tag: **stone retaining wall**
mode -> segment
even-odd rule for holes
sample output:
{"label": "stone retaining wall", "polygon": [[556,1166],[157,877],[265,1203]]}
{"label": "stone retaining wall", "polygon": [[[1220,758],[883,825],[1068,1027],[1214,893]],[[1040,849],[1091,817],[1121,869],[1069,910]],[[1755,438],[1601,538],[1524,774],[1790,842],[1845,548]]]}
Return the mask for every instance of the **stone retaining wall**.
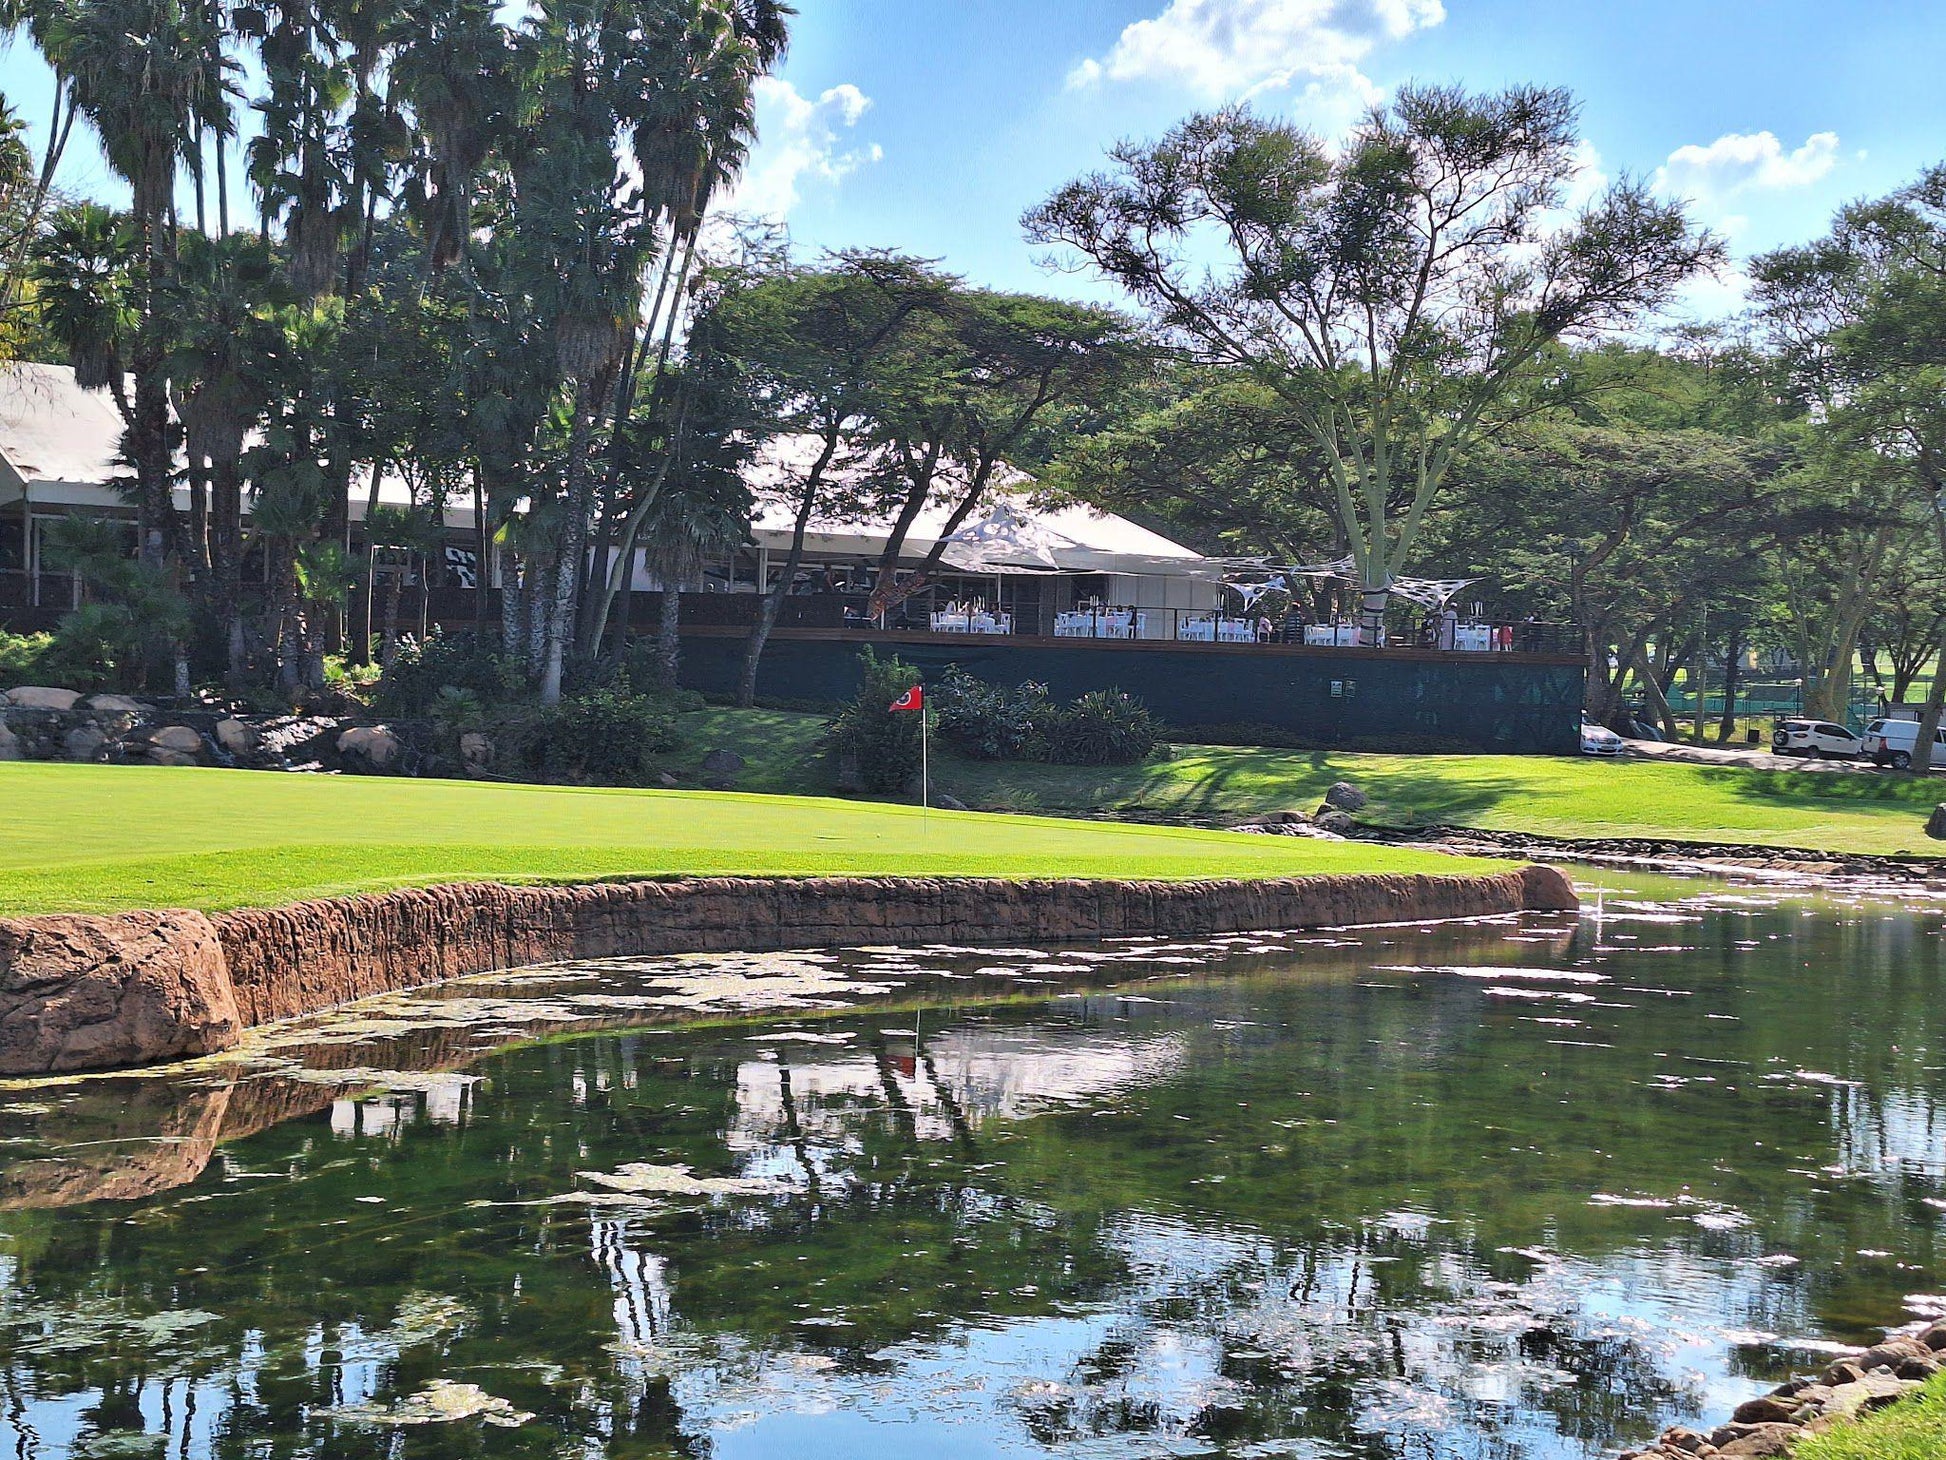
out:
{"label": "stone retaining wall", "polygon": [[0,1076],[106,1069],[219,1052],[235,1043],[243,1028],[462,976],[572,959],[710,951],[768,951],[861,943],[1027,943],[1446,919],[1579,906],[1568,879],[1551,867],[1534,866],[1492,876],[1338,876],[1276,880],[1181,882],[936,879],[696,879],[558,887],[447,886],[212,915],[189,912],[0,919]]}

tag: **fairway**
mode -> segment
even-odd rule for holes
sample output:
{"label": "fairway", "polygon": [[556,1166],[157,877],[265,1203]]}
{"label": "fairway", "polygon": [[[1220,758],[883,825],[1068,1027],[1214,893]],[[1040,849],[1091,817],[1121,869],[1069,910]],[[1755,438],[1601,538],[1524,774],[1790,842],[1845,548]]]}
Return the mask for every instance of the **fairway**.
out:
{"label": "fairway", "polygon": [[212,910],[387,888],[467,880],[564,881],[678,874],[1190,878],[1369,872],[1480,872],[1505,866],[1388,848],[1203,831],[943,812],[825,799],[291,775],[210,770],[0,763],[0,914],[180,906]]}
{"label": "fairway", "polygon": [[1899,775],[1769,771],[1727,767],[1555,757],[1370,755],[1178,745],[1170,758],[1132,767],[1091,769],[956,762],[940,776],[943,786],[970,804],[1053,813],[1083,807],[1232,821],[1282,808],[1311,809],[1332,782],[1350,779],[1374,799],[1365,816],[1382,825],[1455,825],[1577,839],[1637,837],[1751,844],[1859,854],[1938,853],[1946,849],[1923,834],[1928,811],[1946,796],[1946,782]]}

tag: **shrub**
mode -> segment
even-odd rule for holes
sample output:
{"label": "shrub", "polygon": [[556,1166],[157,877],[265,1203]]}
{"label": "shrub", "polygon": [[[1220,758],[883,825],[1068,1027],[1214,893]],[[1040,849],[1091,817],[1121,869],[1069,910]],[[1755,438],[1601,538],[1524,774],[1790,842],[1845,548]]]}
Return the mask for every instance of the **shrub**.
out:
{"label": "shrub", "polygon": [[[675,749],[680,743],[670,706],[660,700],[619,690],[598,690],[564,699],[557,706],[532,710],[496,726],[498,743],[507,750],[511,762],[538,779],[586,784],[623,785],[638,783],[646,773],[651,755]],[[465,712],[463,703],[448,695],[438,706],[442,719]]]}
{"label": "shrub", "polygon": [[1092,692],[1065,706],[1054,704],[1045,685],[1029,682],[1008,690],[975,679],[954,667],[943,675],[935,694],[939,737],[959,753],[973,759],[1046,761],[1084,765],[1131,764],[1148,758],[1156,750],[1159,731],[1153,716],[1136,699],[1118,690]]}
{"label": "shrub", "polygon": [[502,657],[497,645],[471,633],[444,634],[436,629],[423,640],[401,639],[392,664],[378,682],[375,706],[381,715],[397,718],[427,718],[443,689],[451,688],[471,692],[486,702],[503,701],[525,694],[525,677],[518,665]]}
{"label": "shrub", "polygon": [[0,629],[0,688],[41,682],[43,677],[42,663],[53,644],[53,636],[48,634],[15,635]]}
{"label": "shrub", "polygon": [[86,604],[63,616],[38,666],[46,677],[65,688],[80,690],[122,690],[142,688],[150,636],[126,605]]}
{"label": "shrub", "polygon": [[864,790],[887,794],[905,789],[920,771],[922,751],[920,715],[890,712],[889,706],[920,680],[919,671],[894,657],[882,661],[868,648],[860,656],[863,683],[859,693],[842,711],[830,729],[830,745],[840,766],[854,771]]}
{"label": "shrub", "polygon": [[943,674],[934,691],[935,723],[940,739],[961,755],[978,760],[1035,760],[1043,758],[1042,729],[1049,706],[1046,686],[1029,682],[1012,689],[986,684],[953,665]]}
{"label": "shrub", "polygon": [[1117,689],[1086,693],[1069,706],[1054,709],[1044,716],[1043,736],[1047,759],[1056,763],[1076,765],[1109,765],[1132,764],[1147,759],[1156,749],[1159,735],[1154,717],[1139,701]]}

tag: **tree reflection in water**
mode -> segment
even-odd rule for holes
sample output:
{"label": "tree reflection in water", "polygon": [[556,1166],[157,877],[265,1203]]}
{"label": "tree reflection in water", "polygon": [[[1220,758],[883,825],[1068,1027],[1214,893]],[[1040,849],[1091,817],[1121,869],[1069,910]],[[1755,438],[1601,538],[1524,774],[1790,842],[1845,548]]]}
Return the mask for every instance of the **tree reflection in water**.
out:
{"label": "tree reflection in water", "polygon": [[[829,963],[779,1018],[673,1029],[661,964],[573,970],[482,987],[321,1026],[233,1067],[16,1090],[0,1104],[0,1455],[745,1457],[924,1450],[955,1454],[1313,1454],[1382,1457],[1585,1457],[1684,1418],[1715,1416],[1805,1355],[1792,1344],[1868,1338],[1941,1281],[1946,1033],[1932,912],[1704,903],[1674,909],[1611,907],[1599,928],[1560,920],[1081,950],[864,952]],[[624,1026],[541,1043],[505,1041],[602,1025]],[[877,992],[845,998],[847,971]],[[627,1002],[653,984],[657,1013]]]}

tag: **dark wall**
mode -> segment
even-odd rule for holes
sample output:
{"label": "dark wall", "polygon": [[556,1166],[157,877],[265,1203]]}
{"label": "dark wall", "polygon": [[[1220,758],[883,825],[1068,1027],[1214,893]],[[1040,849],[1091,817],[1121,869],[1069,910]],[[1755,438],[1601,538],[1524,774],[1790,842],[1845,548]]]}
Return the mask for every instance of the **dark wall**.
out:
{"label": "dark wall", "polygon": [[[1060,699],[1111,687],[1134,694],[1175,731],[1241,726],[1271,727],[1327,745],[1392,737],[1435,737],[1488,752],[1569,754],[1577,752],[1585,670],[1579,663],[1510,655],[1127,645],[876,636],[877,653],[897,656],[932,676],[952,664],[987,682],[1005,685],[1038,680]],[[766,646],[757,692],[766,699],[836,705],[856,693],[861,639],[779,632]],[[739,636],[685,634],[682,680],[703,693],[729,695],[736,689],[745,644]]]}

